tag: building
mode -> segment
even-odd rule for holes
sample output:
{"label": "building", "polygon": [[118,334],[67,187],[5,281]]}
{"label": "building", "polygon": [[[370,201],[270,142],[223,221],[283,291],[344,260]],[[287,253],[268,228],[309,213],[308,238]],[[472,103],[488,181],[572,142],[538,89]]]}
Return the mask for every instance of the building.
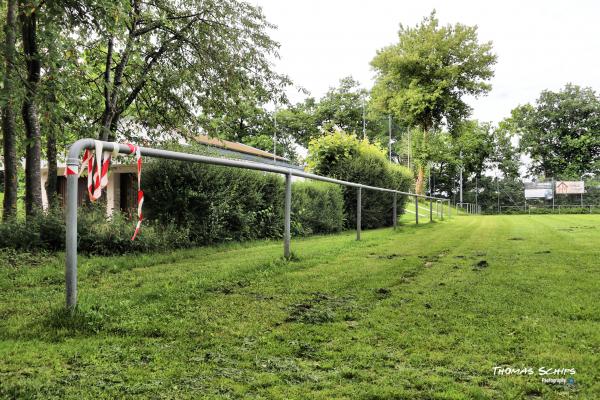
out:
{"label": "building", "polygon": [[[107,215],[111,215],[116,210],[129,214],[135,213],[137,198],[137,180],[135,163],[119,164],[122,158],[117,160],[111,165],[108,176],[109,181],[105,191],[106,199]],[[303,170],[303,167],[293,164],[286,158],[243,144],[202,135],[196,137],[196,141],[219,157],[234,158]],[[57,193],[62,206],[66,195],[66,179],[64,175],[65,165],[59,165],[58,171]],[[89,201],[87,191],[87,176],[79,177],[78,197],[79,206]],[[46,190],[46,184],[48,177],[48,167],[43,167],[41,172],[42,178],[42,197],[44,209],[48,208],[48,198]]]}

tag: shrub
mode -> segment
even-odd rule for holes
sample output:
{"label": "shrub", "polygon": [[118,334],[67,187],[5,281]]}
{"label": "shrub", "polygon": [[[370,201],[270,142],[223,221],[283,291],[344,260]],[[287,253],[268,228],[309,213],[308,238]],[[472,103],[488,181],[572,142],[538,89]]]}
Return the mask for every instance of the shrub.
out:
{"label": "shrub", "polygon": [[[142,234],[132,242],[131,237],[134,230],[135,222],[126,219],[123,215],[116,213],[110,219],[106,217],[103,205],[99,204],[94,206],[81,208],[78,217],[78,250],[82,253],[101,255],[108,255],[186,247],[191,245],[187,232],[170,224],[158,226],[150,221],[144,221],[142,228]],[[59,251],[65,249],[65,218],[62,210],[54,210],[49,212],[41,213],[25,220],[13,220],[0,223],[0,248],[8,248],[23,251]]]}
{"label": "shrub", "polygon": [[[359,140],[355,135],[351,135],[337,131],[312,140],[309,145],[308,163],[313,172],[339,179],[403,191],[408,191],[412,184],[412,175],[408,169],[399,165],[390,163],[386,158],[385,150],[380,145],[370,143],[366,140]],[[392,214],[393,194],[369,190],[362,190],[362,223],[364,228],[374,228],[392,225]],[[346,186],[343,190],[346,218],[346,226],[352,228],[356,223],[356,199],[357,189]],[[397,199],[398,203],[398,210],[401,210],[407,198],[399,195]]]}
{"label": "shrub", "polygon": [[343,194],[339,185],[330,184],[321,182],[309,181],[302,181],[293,183],[292,192],[292,234],[297,235],[304,235],[340,232],[343,228],[345,219]]}
{"label": "shrub", "polygon": [[[201,164],[193,164],[159,160],[148,165],[145,175],[145,214],[147,218],[161,224],[170,224],[187,229],[190,241],[199,244],[206,244],[224,241],[283,237],[283,223],[284,180],[282,176],[241,169]],[[344,220],[342,191],[338,186],[307,181],[293,183],[292,206],[292,234],[297,235],[338,232],[342,229]]]}
{"label": "shrub", "polygon": [[144,180],[145,197],[144,212],[148,219],[164,224],[173,224],[188,230],[190,241],[201,244],[205,244],[224,241],[277,237],[282,235],[283,207],[283,185],[281,177],[254,171],[201,164],[195,164],[160,160],[147,164]]}

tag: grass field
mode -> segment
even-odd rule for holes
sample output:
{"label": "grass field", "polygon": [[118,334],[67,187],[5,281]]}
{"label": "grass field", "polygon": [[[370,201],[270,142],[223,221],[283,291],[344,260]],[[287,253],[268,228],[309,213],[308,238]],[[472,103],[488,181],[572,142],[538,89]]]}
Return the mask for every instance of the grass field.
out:
{"label": "grass field", "polygon": [[[361,243],[354,241],[354,233],[293,240],[294,261],[281,261],[281,242],[236,244],[136,257],[82,258],[80,262],[80,311],[72,318],[62,311],[64,299],[63,264],[61,256],[4,255],[0,276],[0,397],[5,398],[307,398],[418,399],[503,398],[586,399],[600,398],[600,216],[468,216],[437,223],[363,232]],[[494,375],[494,366],[534,369],[532,375]],[[538,368],[575,368],[575,374],[538,376]],[[574,377],[574,384],[556,385],[542,383],[543,377]]]}

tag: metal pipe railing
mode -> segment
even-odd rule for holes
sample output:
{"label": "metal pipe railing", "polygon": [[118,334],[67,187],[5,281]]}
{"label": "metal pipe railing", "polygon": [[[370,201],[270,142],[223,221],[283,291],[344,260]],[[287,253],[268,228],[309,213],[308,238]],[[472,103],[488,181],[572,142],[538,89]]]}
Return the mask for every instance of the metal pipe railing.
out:
{"label": "metal pipe railing", "polygon": [[[284,257],[289,258],[291,254],[290,248],[291,234],[290,226],[291,220],[291,177],[294,176],[357,188],[357,234],[356,239],[360,241],[362,196],[362,189],[386,192],[394,194],[393,212],[394,218],[394,228],[396,224],[396,198],[398,194],[403,195],[414,196],[416,208],[415,221],[418,225],[418,199],[421,198],[447,202],[450,210],[450,200],[361,184],[313,174],[291,168],[254,162],[214,157],[143,147],[139,147],[142,156],[241,168],[281,174],[285,176],[284,225]],[[77,303],[77,217],[78,175],[67,175],[66,221],[66,302],[68,308],[74,308]],[[67,166],[79,166],[80,155],[84,149],[94,149],[96,141],[92,139],[80,139],[70,146],[66,162]],[[131,150],[127,145],[102,141],[104,151],[117,151],[122,154],[130,154]]]}

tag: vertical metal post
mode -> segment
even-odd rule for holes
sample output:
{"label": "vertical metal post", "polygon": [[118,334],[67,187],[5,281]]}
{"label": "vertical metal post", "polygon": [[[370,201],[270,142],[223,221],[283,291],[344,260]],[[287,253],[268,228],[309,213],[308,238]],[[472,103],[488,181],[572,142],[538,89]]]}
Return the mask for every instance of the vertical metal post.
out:
{"label": "vertical metal post", "polygon": [[463,176],[462,155],[462,149],[460,152],[461,167],[460,165],[460,175],[459,179],[460,183],[460,195],[459,199],[461,204],[463,203]]}
{"label": "vertical metal post", "polygon": [[430,199],[429,206],[430,222],[434,221],[433,220],[433,203],[431,197]]}
{"label": "vertical metal post", "polygon": [[[499,181],[498,177],[496,177],[497,183],[497,198],[498,214],[501,214],[500,201],[500,194],[499,185]],[[553,200],[554,202],[554,199]]]}
{"label": "vertical metal post", "polygon": [[475,181],[476,185],[475,198],[475,212],[476,214],[479,206],[478,199],[478,178],[476,175]]}
{"label": "vertical metal post", "polygon": [[415,195],[414,197],[415,201],[415,223],[418,224],[419,224],[419,217],[418,200],[418,196]]}
{"label": "vertical metal post", "polygon": [[391,113],[388,117],[388,131],[389,129],[388,135],[389,133],[388,142],[389,160],[391,163],[392,151],[392,146],[391,142],[392,138],[392,122]]}
{"label": "vertical metal post", "polygon": [[[78,174],[67,175],[66,217],[66,298],[67,308],[71,310],[75,309],[77,305],[77,208],[78,186]],[[78,161],[75,164],[68,162],[67,167],[78,167]]]}
{"label": "vertical metal post", "polygon": [[[444,218],[443,216],[444,210],[444,203],[441,203],[441,220],[445,219]],[[448,201],[449,203],[449,200]],[[450,207],[449,208],[450,210]]]}
{"label": "vertical metal post", "polygon": [[290,226],[291,224],[291,207],[292,185],[292,176],[288,173],[285,177],[285,191],[284,214],[284,258],[289,259],[291,254],[290,252],[291,230]]}
{"label": "vertical metal post", "polygon": [[362,101],[362,111],[363,129],[363,141],[366,137],[366,128],[365,109],[365,101],[363,96]]}
{"label": "vertical metal post", "polygon": [[277,119],[277,106],[275,106],[274,119],[274,128],[273,141],[273,161],[276,161],[277,155],[276,157],[277,141],[277,132],[278,128]]}
{"label": "vertical metal post", "polygon": [[356,240],[358,241],[360,240],[361,230],[361,210],[362,206],[361,193],[361,189],[363,189],[359,187],[357,191],[357,213],[356,224],[357,222],[356,231]]}
{"label": "vertical metal post", "polygon": [[552,209],[554,214],[555,204],[555,187],[556,185],[553,177],[552,182]]}
{"label": "vertical metal post", "polygon": [[393,196],[393,226],[394,230],[396,229],[397,225],[397,193],[394,193]]}

